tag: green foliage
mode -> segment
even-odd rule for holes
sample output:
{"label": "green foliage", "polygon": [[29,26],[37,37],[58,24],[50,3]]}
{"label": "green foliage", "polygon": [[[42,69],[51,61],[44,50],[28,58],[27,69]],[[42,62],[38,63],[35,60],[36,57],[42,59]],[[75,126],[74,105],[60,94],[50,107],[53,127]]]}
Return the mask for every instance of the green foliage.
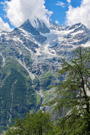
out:
{"label": "green foliage", "polygon": [[52,121],[51,123],[50,117],[48,113],[46,113],[39,111],[39,112],[32,114],[28,114],[25,119],[16,121],[16,124],[8,130],[5,134],[6,135],[18,135],[16,134],[21,135],[55,135],[54,133],[53,126]]}
{"label": "green foliage", "polygon": [[[90,135],[90,98],[87,92],[88,91],[90,91],[90,53],[88,50],[80,48],[78,48],[75,53],[75,57],[69,62],[64,61],[62,65],[62,69],[58,72],[61,77],[60,85],[56,86],[57,89],[57,98],[55,94],[55,98],[50,101],[54,103],[55,104],[56,102],[56,107],[58,111],[57,118],[57,119],[52,121],[50,116],[48,113],[40,111],[36,113],[30,114],[29,114],[23,119],[17,120],[15,125],[8,129],[5,135]],[[51,93],[51,91],[44,91],[43,93],[46,97],[45,101],[43,102],[47,103],[47,101],[53,97],[52,95],[55,91]],[[42,78],[42,82],[48,82],[47,81],[48,76],[52,76],[49,74],[48,74]],[[45,83],[46,86],[47,83]]]}
{"label": "green foliage", "polygon": [[49,90],[51,85],[55,82],[55,77],[51,72],[47,72],[43,74],[40,78],[40,87],[44,90]]}
{"label": "green foliage", "polygon": [[90,98],[87,92],[87,90],[90,91],[90,87],[89,89],[90,83],[90,65],[89,67],[90,61],[90,54],[87,49],[83,50],[82,48],[78,48],[75,53],[77,55],[71,60],[73,61],[69,62],[64,61],[63,65],[62,63],[62,68],[59,72],[61,76],[63,75],[65,79],[61,82],[57,89],[58,90],[57,105],[58,112],[61,116],[61,112],[64,113],[63,118],[60,119],[58,124],[60,125],[60,135],[89,135],[90,133]]}
{"label": "green foliage", "polygon": [[87,115],[82,115],[78,113],[78,110],[74,109],[75,110],[71,111],[71,113],[66,116],[62,118],[61,117],[59,121],[58,119],[59,132],[60,130],[59,135],[65,135],[63,134],[68,135],[89,135],[90,133],[90,129],[88,127],[88,122],[90,125],[90,114],[89,116]]}
{"label": "green foliage", "polygon": [[20,66],[15,60],[11,61],[12,60],[8,61],[8,59],[6,64],[0,72],[0,130],[3,129],[3,125],[5,127],[7,127],[7,124],[11,124],[12,123],[12,119],[24,117],[26,113],[35,108],[36,104],[36,95],[34,89],[32,87],[32,81],[25,69]]}

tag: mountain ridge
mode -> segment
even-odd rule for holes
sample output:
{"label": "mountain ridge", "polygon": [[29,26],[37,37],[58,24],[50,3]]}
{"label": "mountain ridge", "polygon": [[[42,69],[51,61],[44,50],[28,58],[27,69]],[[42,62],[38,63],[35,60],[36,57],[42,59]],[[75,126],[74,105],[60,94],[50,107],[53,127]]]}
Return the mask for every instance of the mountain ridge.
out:
{"label": "mountain ridge", "polygon": [[[86,28],[87,27],[79,23],[72,26],[64,27],[53,25],[51,23],[51,27],[47,27],[43,21],[37,20],[37,24],[36,29],[31,23],[28,19],[19,27],[14,29],[13,31],[9,32],[1,32],[0,35],[0,95],[1,105],[0,105],[2,110],[0,114],[2,117],[0,120],[0,127],[4,127],[3,126],[7,127],[7,125],[11,123],[12,119],[18,117],[23,117],[25,113],[29,112],[29,110],[39,109],[42,102],[42,98],[43,96],[41,92],[42,90],[47,91],[50,89],[50,85],[56,84],[58,81],[57,76],[56,78],[55,73],[61,66],[61,62],[64,58],[68,60],[70,60],[73,54],[72,53],[73,50],[80,46],[86,47],[90,47],[89,42],[90,44],[90,30]],[[25,100],[23,102],[22,96]],[[22,87],[23,84],[23,89]]]}

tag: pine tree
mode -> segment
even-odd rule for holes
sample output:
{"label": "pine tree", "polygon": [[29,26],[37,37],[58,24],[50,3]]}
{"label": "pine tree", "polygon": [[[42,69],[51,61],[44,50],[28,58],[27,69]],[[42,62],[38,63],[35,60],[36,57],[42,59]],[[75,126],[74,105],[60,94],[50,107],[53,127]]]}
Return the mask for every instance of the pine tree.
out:
{"label": "pine tree", "polygon": [[64,61],[63,65],[62,63],[62,68],[59,72],[60,75],[64,77],[64,80],[60,82],[60,84],[58,87],[58,103],[57,107],[60,113],[63,107],[63,113],[65,113],[63,117],[60,120],[61,135],[89,135],[90,133],[90,98],[88,94],[90,91],[90,54],[89,50],[85,49],[82,49],[80,46],[75,52],[75,54],[72,60],[69,62]]}

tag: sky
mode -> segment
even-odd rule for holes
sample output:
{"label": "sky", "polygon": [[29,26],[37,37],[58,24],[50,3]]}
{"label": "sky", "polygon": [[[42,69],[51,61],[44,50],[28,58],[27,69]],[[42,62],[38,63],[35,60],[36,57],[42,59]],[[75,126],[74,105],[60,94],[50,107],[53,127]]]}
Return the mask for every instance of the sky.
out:
{"label": "sky", "polygon": [[59,25],[72,25],[76,23],[81,23],[85,25],[89,28],[90,28],[90,0],[0,0],[0,31],[4,30],[6,31],[10,31],[14,28],[20,26],[24,21],[28,19],[32,22],[37,18],[43,21],[49,26],[51,21],[52,22],[55,23]]}

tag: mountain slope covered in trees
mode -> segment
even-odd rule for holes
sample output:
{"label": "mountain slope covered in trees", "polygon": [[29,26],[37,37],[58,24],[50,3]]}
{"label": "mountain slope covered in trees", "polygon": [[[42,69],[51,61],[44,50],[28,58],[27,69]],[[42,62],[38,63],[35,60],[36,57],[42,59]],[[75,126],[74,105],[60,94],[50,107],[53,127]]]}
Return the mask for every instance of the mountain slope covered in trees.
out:
{"label": "mountain slope covered in trees", "polygon": [[[56,91],[57,95],[53,102],[50,102],[51,105],[55,103],[56,103],[54,110],[56,113],[58,117],[55,119],[53,119],[53,114],[48,112],[41,111],[31,114],[29,113],[24,119],[18,120],[17,120],[15,125],[13,125],[10,129],[9,128],[5,134],[6,135],[31,135],[89,135],[90,133],[90,65],[90,50],[88,49],[78,48],[75,52],[75,56],[70,62],[64,61],[60,70],[59,73],[60,76],[64,75],[64,78],[61,82],[60,80],[60,84],[56,86]],[[63,113],[64,115],[62,116],[61,114]]]}

